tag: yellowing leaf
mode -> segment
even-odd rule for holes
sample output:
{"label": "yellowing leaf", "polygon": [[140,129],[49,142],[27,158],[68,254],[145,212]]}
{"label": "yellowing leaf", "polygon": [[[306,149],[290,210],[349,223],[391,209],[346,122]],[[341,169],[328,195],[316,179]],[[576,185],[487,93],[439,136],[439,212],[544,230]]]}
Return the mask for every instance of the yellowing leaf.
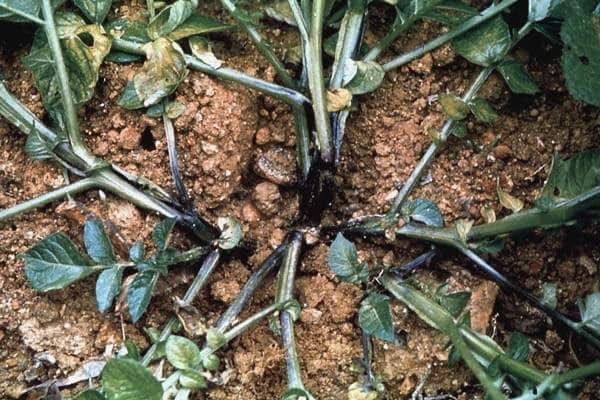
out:
{"label": "yellowing leaf", "polygon": [[327,112],[336,112],[347,108],[351,105],[352,99],[352,94],[349,90],[342,88],[327,91]]}
{"label": "yellowing leaf", "polygon": [[495,212],[493,208],[489,206],[483,206],[480,211],[480,212],[486,223],[492,223],[496,221],[496,216]]}
{"label": "yellowing leaf", "polygon": [[468,106],[462,99],[457,96],[452,94],[445,93],[440,95],[439,96],[439,101],[445,113],[451,118],[455,120],[462,120],[468,115],[470,110]]}
{"label": "yellowing leaf", "polygon": [[503,191],[498,185],[497,188],[497,192],[499,199],[500,203],[506,208],[511,210],[514,212],[519,212],[524,206],[524,202],[521,200],[513,196],[508,193]]}
{"label": "yellowing leaf", "polygon": [[468,235],[475,221],[471,220],[461,219],[455,222],[455,226],[458,234],[462,242],[466,243],[467,241]]}

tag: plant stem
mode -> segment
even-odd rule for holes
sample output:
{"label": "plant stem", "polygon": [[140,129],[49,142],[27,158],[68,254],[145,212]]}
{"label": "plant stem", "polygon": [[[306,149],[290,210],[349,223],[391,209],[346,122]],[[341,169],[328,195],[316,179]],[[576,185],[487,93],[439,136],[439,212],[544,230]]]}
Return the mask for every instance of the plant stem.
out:
{"label": "plant stem", "polygon": [[496,282],[506,289],[514,292],[525,298],[532,305],[579,334],[587,341],[591,344],[600,349],[600,340],[584,329],[577,326],[579,325],[562,314],[544,304],[538,299],[526,290],[515,284],[510,281],[496,270],[484,260],[472,251],[462,246],[456,247],[477,265]]}
{"label": "plant stem", "polygon": [[22,213],[42,207],[50,203],[64,198],[68,196],[80,193],[97,186],[97,181],[93,178],[85,178],[39,196],[6,209],[0,210],[0,222],[16,216]]}
{"label": "plant stem", "polygon": [[224,330],[228,328],[238,315],[256,290],[270,273],[276,269],[283,254],[287,247],[287,242],[280,245],[265,259],[261,265],[249,278],[241,289],[238,295],[234,301],[220,317],[215,324],[215,327],[223,332]]}
{"label": "plant stem", "polygon": [[88,150],[83,141],[80,130],[75,105],[73,101],[71,89],[69,83],[69,79],[61,47],[54,20],[53,11],[51,0],[42,0],[42,11],[45,22],[44,26],[49,46],[51,50],[60,91],[64,112],[66,128],[68,133],[69,140],[75,154],[83,160],[93,168],[99,163],[99,160]]}
{"label": "plant stem", "polygon": [[400,279],[402,279],[415,270],[425,265],[430,263],[433,258],[437,255],[439,251],[435,248],[421,255],[401,266],[392,268],[387,272],[394,275]]}
{"label": "plant stem", "polygon": [[[439,150],[443,145],[449,136],[455,123],[454,119],[449,119],[444,125],[440,134],[439,142],[433,142],[429,147],[399,192],[394,199],[393,203],[385,218],[395,221],[398,218],[401,206],[409,194],[418,182],[423,174],[427,169]],[[483,85],[495,67],[486,67],[480,73],[462,97],[463,101],[467,102],[471,100]]]}
{"label": "plant stem", "polygon": [[[244,74],[242,72],[226,67],[214,68],[196,58],[190,55],[185,55],[186,62],[189,68],[226,80],[242,84],[248,87],[281,100],[288,104],[300,107],[309,101],[304,95],[294,90]],[[112,46],[113,49],[133,54],[145,55],[142,44],[122,39],[114,39]]]}
{"label": "plant stem", "polygon": [[[278,303],[285,303],[293,298],[294,281],[304,238],[302,234],[296,231],[292,235],[284,256],[278,278],[276,301]],[[284,348],[286,352],[286,361],[288,381],[288,388],[297,388],[304,389],[299,361],[294,334],[294,326],[292,316],[286,310],[281,310],[280,314],[281,334]]]}
{"label": "plant stem", "polygon": [[372,341],[372,337],[361,328],[361,340],[363,351],[363,365],[365,369],[365,373],[367,384],[372,387],[375,377],[373,370],[372,362],[373,348]]}
{"label": "plant stem", "polygon": [[447,334],[464,361],[484,387],[489,398],[496,400],[503,400],[506,398],[499,389],[495,385],[481,365],[473,356],[467,344],[462,337],[452,317],[440,306],[432,302],[416,290],[405,284],[400,283],[389,274],[383,274],[380,280],[384,287],[398,299],[404,303],[420,317],[435,328],[442,331]]}
{"label": "plant stem", "polygon": [[279,77],[286,87],[298,90],[300,90],[297,84],[288,72],[283,64],[274,53],[269,45],[253,25],[244,17],[239,13],[244,13],[244,11],[239,9],[232,0],[221,0],[221,4],[246,32],[262,54],[271,64],[275,69]]}
{"label": "plant stem", "polygon": [[[219,348],[223,347],[249,328],[278,310],[285,305],[285,302],[281,303],[275,303],[254,314],[248,318],[237,324],[229,330],[223,333],[225,340],[223,344]],[[200,353],[200,359],[204,359],[211,354],[212,354],[218,349],[213,349],[205,346]]]}
{"label": "plant stem", "polygon": [[26,19],[30,21],[39,25],[45,25],[45,21],[33,15],[29,14],[5,4],[1,3],[0,4],[0,9],[3,9],[11,13]]}
{"label": "plant stem", "polygon": [[152,19],[155,15],[155,13],[154,0],[146,0],[147,7],[149,14],[150,19]]}
{"label": "plant stem", "polygon": [[[219,263],[221,256],[221,251],[217,248],[212,250],[204,261],[196,276],[189,287],[182,299],[182,304],[187,305],[191,304],[202,288],[206,283],[210,275]],[[158,342],[165,341],[173,331],[178,322],[177,317],[172,317],[163,328],[159,337]],[[157,349],[157,345],[155,342],[147,351],[144,355],[141,362],[144,366],[148,366],[153,359]]]}
{"label": "plant stem", "polygon": [[167,115],[163,114],[163,120],[169,158],[169,163],[171,172],[180,202],[188,209],[193,208],[192,203],[184,184],[178,164],[178,155],[177,151],[174,126],[171,120]]}
{"label": "plant stem", "polygon": [[410,62],[437,48],[488,20],[492,18],[520,0],[505,0],[492,5],[477,15],[465,21],[451,30],[428,42],[419,46],[416,48],[389,61],[383,65],[383,69],[387,72],[397,68]]}

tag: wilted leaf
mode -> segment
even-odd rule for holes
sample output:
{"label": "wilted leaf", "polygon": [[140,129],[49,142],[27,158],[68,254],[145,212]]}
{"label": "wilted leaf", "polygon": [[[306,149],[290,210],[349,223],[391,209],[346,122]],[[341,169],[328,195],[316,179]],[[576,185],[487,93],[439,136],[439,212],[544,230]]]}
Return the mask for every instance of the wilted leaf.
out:
{"label": "wilted leaf", "polygon": [[170,335],[166,343],[166,356],[169,362],[177,369],[194,369],[198,367],[201,361],[199,348],[194,342],[184,337],[175,335]]}
{"label": "wilted leaf", "polygon": [[480,213],[486,222],[487,223],[492,223],[496,221],[496,216],[495,212],[493,208],[489,206],[483,206],[480,211]]}
{"label": "wilted leaf", "polygon": [[209,348],[215,350],[223,346],[226,342],[226,338],[224,334],[220,330],[216,328],[208,328],[206,335],[206,342]]}
{"label": "wilted leaf", "polygon": [[474,116],[480,121],[487,124],[492,124],[496,122],[499,116],[494,109],[487,100],[479,97],[476,97],[468,103],[470,109]]}
{"label": "wilted leaf", "polygon": [[368,385],[361,384],[360,382],[355,382],[349,386],[348,391],[348,397],[347,395],[348,400],[377,400],[379,397],[379,393]]}
{"label": "wilted leaf", "polygon": [[193,14],[175,29],[175,30],[168,34],[168,38],[176,41],[179,40],[196,35],[226,31],[232,29],[232,26],[224,24],[209,17],[208,17],[194,13]]}
{"label": "wilted leaf", "polygon": [[590,149],[579,153],[566,160],[562,160],[558,155],[554,157],[550,174],[540,194],[540,198],[544,196],[558,200],[569,199],[575,197],[600,185],[600,149]]}
{"label": "wilted leaf", "polygon": [[139,272],[129,287],[127,293],[127,303],[130,315],[133,323],[137,322],[145,312],[149,304],[160,273],[153,271],[144,271]]}
{"label": "wilted leaf", "polygon": [[113,267],[103,271],[98,277],[96,284],[96,299],[100,313],[106,312],[111,306],[115,297],[118,295],[121,285],[123,273],[123,268],[119,267]]}
{"label": "wilted leaf", "polygon": [[488,66],[501,60],[510,48],[512,41],[510,30],[508,26],[501,17],[497,17],[465,33],[454,40],[453,45],[456,52],[471,62],[483,66]]}
{"label": "wilted leaf", "polygon": [[593,13],[591,9],[587,10],[581,1],[565,1],[564,5],[567,9],[566,17],[561,29],[561,37],[564,42],[562,60],[564,74],[569,91],[575,98],[596,106],[600,106],[600,15]]}
{"label": "wilted leaf", "polygon": [[356,72],[350,82],[344,87],[347,89],[354,95],[366,94],[374,91],[381,86],[385,75],[385,73],[381,65],[373,61],[354,61],[350,60],[350,63],[356,64]]}
{"label": "wilted leaf", "polygon": [[80,9],[86,17],[94,23],[101,24],[107,15],[110,10],[112,4],[112,0],[74,0],[75,5],[80,8]]}
{"label": "wilted leaf", "polygon": [[439,95],[438,101],[439,101],[445,113],[451,118],[455,120],[461,120],[465,118],[469,113],[469,107],[462,99],[455,95],[447,93]]}
{"label": "wilted leaf", "polygon": [[348,90],[344,88],[340,88],[336,89],[327,91],[327,112],[335,112],[340,111],[350,106],[352,101],[352,93]]}
{"label": "wilted leaf", "polygon": [[190,49],[193,55],[206,64],[213,68],[217,69],[221,67],[224,61],[219,60],[212,51],[209,41],[200,36],[196,36],[189,37],[189,43]]}
{"label": "wilted leaf", "polygon": [[[105,25],[106,32],[114,39],[121,39],[131,41],[138,43],[149,43],[151,40],[147,33],[147,24],[137,20],[117,19]],[[119,63],[128,63],[143,60],[143,56],[126,52],[116,50],[112,50],[106,58],[107,61]]]}
{"label": "wilted leaf", "polygon": [[154,228],[152,233],[152,237],[156,247],[157,251],[162,251],[166,249],[170,241],[171,235],[176,223],[176,220],[172,218],[168,218],[156,224]]}
{"label": "wilted leaf", "polygon": [[508,60],[500,63],[497,68],[507,84],[513,93],[526,94],[532,95],[539,92],[539,88],[531,76],[522,64],[514,60]]}
{"label": "wilted leaf", "polygon": [[581,320],[580,325],[587,327],[595,332],[597,335],[600,334],[600,292],[596,292],[587,296],[584,301],[579,301],[578,304],[581,315]]}
{"label": "wilted leaf", "polygon": [[339,233],[329,249],[328,264],[330,268],[335,274],[341,280],[353,283],[364,282],[368,277],[368,267],[365,262],[361,264],[358,260],[358,255],[354,244],[346,239],[341,233]]}
{"label": "wilted leaf", "polygon": [[440,210],[435,203],[428,199],[422,198],[418,198],[413,201],[406,201],[403,205],[401,210],[403,216],[430,226],[442,227],[444,223]]}
{"label": "wilted leaf", "polygon": [[29,282],[34,289],[42,291],[47,291],[64,288],[70,284],[87,276],[96,271],[90,264],[89,260],[85,258],[69,238],[62,233],[57,233],[49,236],[35,245],[22,256],[25,264],[25,272]]}
{"label": "wilted leaf", "polygon": [[152,40],[164,37],[176,29],[181,24],[189,18],[198,4],[197,0],[178,0],[164,8],[150,20],[148,27],[148,34]]}
{"label": "wilted leaf", "polygon": [[144,367],[141,363],[130,359],[111,359],[106,365],[102,374],[102,386],[108,400],[161,400],[163,394],[163,390],[161,384],[154,377],[151,372]]}
{"label": "wilted leaf", "polygon": [[[103,28],[98,25],[88,25],[79,17],[71,13],[56,13],[57,30],[60,38],[72,96],[74,103],[79,106],[91,99],[98,80],[98,71],[111,46],[111,40],[105,33]],[[27,56],[23,58],[23,63],[33,74],[35,84],[41,95],[46,110],[56,110],[61,108],[61,96],[51,51],[42,29],[36,35],[31,51]]]}
{"label": "wilted leaf", "polygon": [[499,200],[502,206],[514,212],[518,212],[522,210],[524,206],[524,202],[516,197],[509,194],[509,193],[505,192],[497,185],[497,192]]}
{"label": "wilted leaf", "polygon": [[183,51],[176,43],[168,39],[160,38],[152,42],[147,44],[143,47],[146,54],[147,60],[136,74],[128,83],[118,102],[123,107],[130,110],[146,107],[156,104],[163,98],[174,92],[187,75],[187,69]]}
{"label": "wilted leaf", "polygon": [[225,250],[229,250],[234,248],[238,245],[242,238],[242,231],[240,223],[234,218],[227,217],[227,218],[220,217],[217,221],[218,226],[221,231],[221,236],[217,240],[219,247]]}
{"label": "wilted leaf", "polygon": [[556,283],[551,283],[547,282],[543,284],[542,291],[542,296],[540,300],[542,304],[544,304],[554,310],[557,306],[557,300],[556,296],[557,292],[557,287]]}
{"label": "wilted leaf", "polygon": [[518,332],[513,332],[510,337],[506,351],[507,355],[513,359],[519,361],[526,362],[528,358],[529,351],[529,347],[528,338],[524,335]]}
{"label": "wilted leaf", "polygon": [[364,331],[370,335],[389,342],[394,342],[396,337],[393,325],[389,302],[389,297],[376,293],[372,293],[365,299],[361,303],[358,316],[359,324]]}
{"label": "wilted leaf", "polygon": [[112,244],[104,229],[102,222],[95,218],[90,218],[86,220],[84,227],[84,242],[88,255],[95,261],[100,264],[109,265],[116,262],[116,258]]}
{"label": "wilted leaf", "polygon": [[467,242],[468,235],[474,223],[474,221],[472,220],[460,219],[455,222],[455,224],[456,230],[462,242],[465,243]]}
{"label": "wilted leaf", "polygon": [[264,9],[267,16],[274,20],[285,23],[292,26],[297,26],[296,22],[289,4],[289,0],[276,0],[269,3]]}
{"label": "wilted leaf", "polygon": [[461,0],[445,0],[426,13],[426,18],[439,22],[450,27],[455,26],[465,21],[470,18],[479,14],[478,10],[475,8],[470,6]]}

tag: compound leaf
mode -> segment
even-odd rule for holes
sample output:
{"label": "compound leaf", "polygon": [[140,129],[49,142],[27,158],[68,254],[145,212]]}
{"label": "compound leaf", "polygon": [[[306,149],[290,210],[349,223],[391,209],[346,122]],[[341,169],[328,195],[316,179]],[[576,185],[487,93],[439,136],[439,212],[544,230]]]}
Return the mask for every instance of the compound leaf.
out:
{"label": "compound leaf", "polygon": [[119,267],[113,267],[103,271],[98,277],[96,284],[96,299],[99,310],[102,313],[106,312],[111,306],[115,297],[118,295],[121,285],[123,274],[123,268]]}
{"label": "compound leaf", "polygon": [[127,302],[131,318],[134,323],[137,322],[146,310],[149,304],[155,287],[158,280],[159,274],[158,272],[147,270],[138,273],[129,288],[127,294]]}
{"label": "compound leaf", "polygon": [[102,222],[95,218],[90,218],[86,220],[84,227],[84,242],[88,255],[95,261],[100,264],[109,265],[116,262],[116,258],[112,244],[103,226]]}

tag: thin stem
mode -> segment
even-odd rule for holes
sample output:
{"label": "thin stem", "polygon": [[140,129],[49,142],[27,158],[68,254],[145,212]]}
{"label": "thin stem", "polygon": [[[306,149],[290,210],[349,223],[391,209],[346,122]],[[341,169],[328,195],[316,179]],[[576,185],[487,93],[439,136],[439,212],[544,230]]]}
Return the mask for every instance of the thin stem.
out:
{"label": "thin stem", "polygon": [[300,90],[297,84],[286,69],[284,65],[274,53],[268,43],[251,23],[248,19],[242,16],[244,11],[238,9],[238,8],[234,2],[230,0],[221,0],[222,5],[246,32],[262,54],[271,64],[275,69],[282,82],[289,88]]}
{"label": "thin stem", "polygon": [[[277,303],[285,303],[293,298],[293,291],[295,275],[299,260],[304,238],[300,232],[294,232],[288,246],[282,262],[282,266],[279,273],[276,300]],[[288,311],[282,310],[280,314],[281,334],[284,348],[286,352],[286,361],[288,380],[288,388],[297,388],[304,389],[299,361],[294,334],[294,326],[292,317]]]}
{"label": "thin stem", "polygon": [[262,283],[267,276],[277,268],[283,254],[287,247],[287,241],[276,248],[264,261],[261,265],[249,278],[241,289],[238,295],[234,301],[220,317],[215,324],[216,328],[222,331],[228,328],[238,315],[256,290]]}
{"label": "thin stem", "polygon": [[[213,249],[204,261],[196,276],[189,287],[182,299],[182,304],[187,305],[191,304],[202,288],[206,283],[210,275],[218,264],[221,256],[221,253],[219,249]],[[158,342],[163,342],[170,336],[178,322],[177,317],[172,317],[163,328],[159,337]],[[147,351],[144,355],[141,362],[144,366],[148,366],[152,361],[157,349],[157,343],[154,343]]]}
{"label": "thin stem", "polygon": [[433,258],[437,255],[439,251],[435,248],[419,256],[403,265],[398,267],[392,268],[387,272],[393,274],[400,279],[406,278],[406,276],[422,266],[429,264]]}
{"label": "thin stem", "polygon": [[412,13],[407,17],[402,16],[398,13],[391,29],[377,44],[375,44],[363,58],[364,61],[374,61],[404,32],[414,24],[421,16],[421,14]]}
{"label": "thin stem", "polygon": [[437,48],[488,20],[492,18],[520,0],[505,0],[492,5],[477,15],[465,21],[451,30],[426,43],[419,46],[414,49],[391,60],[383,65],[383,69],[387,72],[397,68],[410,62]]}
{"label": "thin stem", "polygon": [[504,288],[516,293],[527,300],[531,304],[545,313],[557,321],[563,324],[580,335],[596,347],[600,349],[600,340],[584,329],[586,328],[580,328],[578,324],[568,318],[564,315],[549,307],[543,303],[529,292],[517,285],[513,283],[495,269],[488,263],[471,250],[459,245],[457,249],[470,259],[485,273],[493,279],[493,280]]}
{"label": "thin stem", "polygon": [[0,4],[0,9],[3,9],[11,13],[26,19],[30,21],[39,25],[45,25],[45,21],[33,15],[29,14],[5,4],[1,3]]}
{"label": "thin stem", "polygon": [[361,328],[361,342],[363,350],[363,361],[367,383],[367,384],[372,387],[375,377],[373,370],[372,361],[373,352],[372,337]]}
{"label": "thin stem", "polygon": [[[299,107],[310,101],[303,95],[294,90],[244,74],[242,72],[226,67],[214,68],[196,58],[190,55],[185,55],[186,62],[188,67],[215,77],[242,84],[248,87],[281,100],[288,104]],[[122,39],[115,39],[112,44],[112,49],[134,54],[145,55],[142,44]]]}
{"label": "thin stem", "polygon": [[[439,150],[443,145],[449,136],[455,123],[454,119],[448,119],[441,130],[439,142],[433,142],[430,146],[396,196],[392,205],[386,217],[393,220],[397,219],[401,206],[409,194],[418,182],[433,160]],[[487,67],[482,70],[462,97],[463,101],[467,102],[471,100],[480,89],[494,69],[494,67]]]}
{"label": "thin stem", "polygon": [[70,195],[74,195],[80,193],[97,186],[97,181],[93,178],[85,178],[39,196],[6,209],[0,210],[0,221],[4,221],[18,215],[44,206],[50,203],[64,198]]}
{"label": "thin stem", "polygon": [[191,206],[191,200],[184,184],[178,164],[178,155],[177,151],[174,126],[171,120],[167,115],[163,114],[163,120],[169,158],[169,163],[171,172],[180,202],[189,209]]}
{"label": "thin stem", "polygon": [[147,7],[149,14],[150,19],[152,19],[155,15],[155,11],[154,0],[146,0]]}
{"label": "thin stem", "polygon": [[310,128],[306,112],[304,107],[293,107],[293,111],[295,119],[296,133],[296,142],[297,161],[300,171],[301,180],[300,185],[307,181],[311,168],[310,145]]}
{"label": "thin stem", "polygon": [[54,19],[51,0],[42,0],[42,11],[45,22],[44,26],[49,46],[51,50],[60,91],[64,112],[66,127],[71,145],[75,154],[88,163],[90,166],[95,167],[99,162],[97,158],[88,150],[83,141],[80,130],[75,105],[73,101],[68,75]]}

